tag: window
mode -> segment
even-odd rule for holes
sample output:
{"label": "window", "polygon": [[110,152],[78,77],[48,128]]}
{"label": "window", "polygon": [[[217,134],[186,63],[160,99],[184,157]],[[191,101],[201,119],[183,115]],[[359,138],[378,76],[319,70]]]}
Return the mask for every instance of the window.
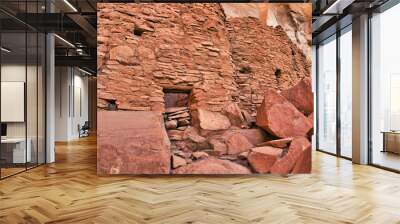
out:
{"label": "window", "polygon": [[318,114],[318,149],[324,151],[331,153],[336,153],[336,83],[336,36],[332,36],[332,37],[320,44],[318,50],[318,89],[318,106],[317,110]]}
{"label": "window", "polygon": [[352,34],[351,25],[341,32],[340,41],[340,145],[340,154],[345,157],[352,158]]}
{"label": "window", "polygon": [[400,34],[399,29],[396,29],[400,20],[400,5],[397,5],[381,13],[375,14],[371,19],[371,64],[372,68],[371,73],[371,96],[370,100],[371,140],[372,141],[370,157],[372,164],[396,170],[400,170],[400,105],[399,101],[400,91],[400,64],[398,58],[400,50]]}

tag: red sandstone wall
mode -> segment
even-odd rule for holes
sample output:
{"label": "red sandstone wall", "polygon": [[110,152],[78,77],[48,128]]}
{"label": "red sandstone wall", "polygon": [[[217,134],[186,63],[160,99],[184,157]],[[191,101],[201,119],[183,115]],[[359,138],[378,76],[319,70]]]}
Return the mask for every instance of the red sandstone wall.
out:
{"label": "red sandstone wall", "polygon": [[[299,48],[289,38],[284,30],[279,26],[275,28],[267,26],[261,20],[254,17],[231,17],[226,20],[224,12],[219,4],[149,4],[120,3],[116,4],[98,4],[98,106],[101,110],[107,107],[107,101],[115,101],[119,110],[164,111],[164,97],[163,88],[182,88],[191,89],[190,109],[202,108],[214,111],[221,111],[227,102],[236,101],[240,103],[241,108],[255,115],[256,108],[260,105],[266,88],[281,90],[289,88],[305,77],[310,77],[311,63]],[[135,30],[141,33],[140,37],[134,34]]]}
{"label": "red sandstone wall", "polygon": [[226,23],[227,28],[231,45],[232,56],[236,71],[234,75],[235,81],[239,87],[240,108],[247,110],[255,115],[256,109],[261,103],[264,97],[264,92],[270,88],[277,90],[284,90],[295,85],[303,78],[310,77],[311,63],[297,46],[288,37],[283,29],[279,27],[275,28],[263,25],[260,20],[252,17],[245,17],[241,18],[231,18]]}
{"label": "red sandstone wall", "polygon": [[251,17],[258,18],[263,25],[274,26],[272,27],[281,26],[288,36],[303,52],[310,61],[311,59],[311,52],[312,30],[311,26],[312,20],[312,3],[245,3],[247,4],[240,3],[221,3],[227,18],[246,17]]}
{"label": "red sandstone wall", "polygon": [[[232,97],[237,91],[233,78],[234,69],[230,53],[230,45],[224,22],[224,14],[219,4],[103,4],[99,3],[98,9],[98,108],[105,109],[109,100],[115,101],[119,109],[123,110],[164,111],[163,88],[178,88],[186,87],[192,90],[190,109],[203,108],[215,111],[220,111],[225,103],[231,101]],[[134,35],[135,26],[138,32],[143,32],[141,36]]]}

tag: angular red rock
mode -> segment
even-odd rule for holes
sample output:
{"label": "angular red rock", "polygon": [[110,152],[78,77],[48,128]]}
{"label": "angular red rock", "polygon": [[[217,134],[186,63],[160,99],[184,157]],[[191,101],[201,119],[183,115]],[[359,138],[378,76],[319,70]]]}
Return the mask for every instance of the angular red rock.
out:
{"label": "angular red rock", "polygon": [[[311,148],[311,145],[307,138],[303,137],[297,137],[292,140],[292,141],[289,147],[288,153],[284,156],[276,161],[274,165],[271,168],[271,173],[276,174],[286,174],[290,173],[293,169],[296,163],[303,153],[303,152],[307,150],[307,148]],[[303,165],[304,164],[300,164],[299,166]]]}
{"label": "angular red rock", "polygon": [[231,124],[234,126],[235,126],[243,128],[247,126],[246,122],[239,107],[237,103],[233,102],[231,103],[229,103],[225,108],[225,113],[229,119]]}
{"label": "angular red rock", "polygon": [[173,174],[250,174],[251,172],[249,169],[243,166],[233,162],[226,160],[221,160],[213,157],[209,157],[209,158],[204,159],[197,162],[194,162],[188,165],[181,167],[177,169],[173,170]]}
{"label": "angular red rock", "polygon": [[254,170],[258,173],[268,173],[273,165],[282,154],[283,150],[279,148],[269,147],[271,146],[266,146],[264,147],[259,147],[251,149],[249,154],[247,158],[250,164]]}
{"label": "angular red rock", "polygon": [[312,168],[312,156],[311,147],[307,147],[307,148],[303,150],[302,154],[300,156],[297,160],[293,169],[292,173],[295,174],[303,174],[310,173]]}
{"label": "angular red rock", "polygon": [[97,172],[99,175],[112,174],[168,174],[170,171],[170,160],[171,156],[170,147],[170,143],[164,126],[163,117],[161,113],[146,111],[98,111],[97,148]]}
{"label": "angular red rock", "polygon": [[311,81],[309,78],[304,78],[306,79],[303,79],[294,86],[282,92],[281,94],[288,100],[300,111],[306,116],[312,113],[314,108],[313,99],[313,94],[312,90]]}
{"label": "angular red rock", "polygon": [[284,148],[288,147],[288,146],[292,140],[292,138],[283,138],[285,139],[280,139],[264,142],[257,145],[258,146],[260,147],[265,146],[269,146],[279,148]]}
{"label": "angular red rock", "polygon": [[262,104],[259,108],[257,112],[257,119],[256,124],[261,127],[267,131],[271,134],[276,136],[280,138],[295,137],[300,136],[307,136],[307,133],[312,129],[312,125],[309,122],[307,118],[301,113],[289,102],[282,96],[273,90],[269,89],[265,93],[264,99]]}
{"label": "angular red rock", "polygon": [[198,109],[197,111],[192,112],[193,120],[193,124],[197,127],[199,127],[205,130],[213,130],[211,131],[220,130],[224,130],[228,129],[231,125],[229,119],[224,115],[223,114],[202,109]]}
{"label": "angular red rock", "polygon": [[227,146],[227,154],[239,154],[239,153],[247,151],[253,147],[253,145],[248,141],[246,137],[239,133],[234,133],[228,137],[225,141],[225,142]]}
{"label": "angular red rock", "polygon": [[215,139],[211,139],[209,142],[215,152],[218,152],[218,154],[223,155],[223,154],[227,154],[227,148],[226,144],[222,142],[222,140]]}

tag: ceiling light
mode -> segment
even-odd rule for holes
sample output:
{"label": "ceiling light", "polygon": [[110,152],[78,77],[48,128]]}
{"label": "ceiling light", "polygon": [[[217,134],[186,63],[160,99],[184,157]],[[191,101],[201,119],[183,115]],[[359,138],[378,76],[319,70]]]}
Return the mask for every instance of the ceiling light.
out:
{"label": "ceiling light", "polygon": [[78,71],[79,70],[84,73],[91,76],[92,74],[93,76],[93,74],[85,70],[78,67]]}
{"label": "ceiling light", "polygon": [[344,9],[346,8],[354,2],[356,0],[337,0],[327,8],[322,14],[325,15],[333,15],[342,14]]}
{"label": "ceiling light", "polygon": [[75,45],[65,39],[60,36],[56,34],[53,35],[63,42],[73,48],[75,48]]}
{"label": "ceiling light", "polygon": [[12,51],[6,48],[2,47],[0,48],[2,52],[3,51],[7,53],[10,53]]}
{"label": "ceiling light", "polygon": [[67,4],[74,12],[78,12],[78,10],[67,0],[63,0],[65,4]]}

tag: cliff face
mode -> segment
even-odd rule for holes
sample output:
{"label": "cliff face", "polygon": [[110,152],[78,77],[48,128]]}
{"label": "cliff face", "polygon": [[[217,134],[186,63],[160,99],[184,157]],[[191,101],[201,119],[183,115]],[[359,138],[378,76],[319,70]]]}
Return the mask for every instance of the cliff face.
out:
{"label": "cliff face", "polygon": [[[190,110],[205,109],[212,111],[222,111],[227,103],[236,102],[255,117],[255,110],[260,104],[267,89],[284,90],[294,86],[300,79],[310,76],[311,64],[299,46],[303,34],[309,38],[304,30],[307,19],[302,10],[295,5],[256,4],[146,4],[119,3],[115,4],[98,4],[98,107],[102,109],[115,108],[120,110],[143,111],[165,111],[165,93],[171,91],[185,91],[190,94],[188,106]],[[293,35],[299,38],[294,42],[283,25],[275,27],[265,25],[271,21],[259,18],[270,18],[275,15],[282,24],[285,17],[292,24],[286,26],[297,31]],[[289,11],[287,17],[277,14]]]}
{"label": "cliff face", "polygon": [[[300,38],[293,41],[284,26],[269,26],[267,19],[274,15],[268,7],[261,10],[264,5],[242,4],[237,16],[232,17],[220,4],[136,4],[128,3],[108,4],[98,3],[98,106],[99,112],[98,143],[98,174],[221,174],[277,173],[282,174],[311,172],[311,147],[308,141],[312,131],[312,120],[308,117],[312,110],[312,94],[309,80],[311,64],[299,46]],[[303,17],[293,11],[288,18]],[[259,16],[247,16],[255,13]]]}
{"label": "cliff face", "polygon": [[232,57],[236,72],[234,73],[235,81],[238,85],[238,88],[241,108],[246,110],[254,116],[264,97],[264,92],[268,89],[272,89],[280,91],[285,90],[293,86],[302,79],[310,76],[311,64],[300,49],[289,39],[284,30],[280,27],[275,28],[261,24],[259,20],[253,17],[240,17],[227,19],[226,26],[228,31],[232,52]]}
{"label": "cliff face", "polygon": [[115,101],[118,109],[127,110],[164,111],[164,92],[170,90],[191,90],[191,109],[202,108],[207,108],[213,111],[218,111],[222,110],[223,105],[230,101],[232,94],[237,92],[233,79],[234,66],[230,54],[230,45],[224,22],[225,18],[219,4],[98,4],[98,61],[99,65],[98,94],[98,108],[106,108],[109,101]]}
{"label": "cliff face", "polygon": [[276,3],[272,4],[268,3],[250,3],[246,4],[234,3],[221,3],[227,18],[255,17],[260,20],[261,24],[275,27],[277,26],[281,26],[293,43],[294,41],[307,57],[310,61],[311,49],[311,44],[312,32],[311,28],[312,16],[312,5],[304,3],[284,3],[280,4]]}

